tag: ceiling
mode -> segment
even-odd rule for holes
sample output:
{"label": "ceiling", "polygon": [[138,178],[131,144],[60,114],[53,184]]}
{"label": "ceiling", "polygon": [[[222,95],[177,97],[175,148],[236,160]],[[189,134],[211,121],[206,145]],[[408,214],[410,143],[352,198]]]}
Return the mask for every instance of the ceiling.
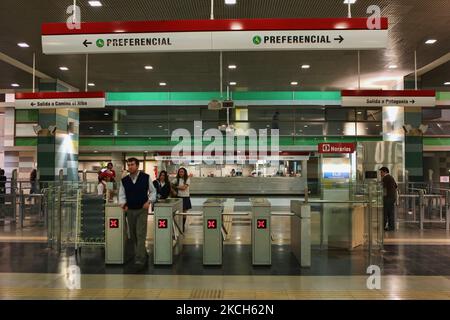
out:
{"label": "ceiling", "polygon": [[[389,44],[387,49],[366,51],[361,52],[361,81],[363,88],[381,88],[395,85],[414,70],[414,50],[417,50],[419,68],[428,64],[450,51],[450,0],[358,0],[352,7],[353,17],[364,17],[368,6],[374,4],[379,5],[384,16],[389,17]],[[224,82],[235,81],[237,85],[234,90],[292,90],[291,81],[297,81],[300,85],[294,90],[332,90],[357,87],[357,51],[302,51],[298,52],[224,52]],[[149,53],[145,54],[110,54],[89,56],[89,82],[95,82],[95,90],[116,91],[210,91],[219,89],[219,53]],[[65,22],[68,17],[65,10],[74,0],[1,0],[0,5],[0,20],[2,24],[0,35],[0,52],[28,65],[32,66],[32,53],[36,53],[37,69],[53,78],[57,78],[83,90],[85,79],[85,55],[67,55],[47,56],[42,54],[40,25],[45,22]],[[97,8],[88,6],[87,0],[76,0],[81,9],[82,21],[207,19],[210,14],[210,0],[101,0],[103,7]],[[342,0],[238,0],[235,6],[224,5],[224,0],[215,0],[215,19],[238,18],[272,18],[347,17],[347,9]],[[11,89],[11,83],[20,83],[21,88],[31,88],[31,75],[0,61],[0,88]],[[450,81],[450,76],[444,72],[435,83]],[[423,42],[431,37],[439,41],[433,45],[427,45]],[[18,48],[17,43],[22,41],[30,44],[31,48]],[[227,70],[227,64],[237,64],[237,70]],[[303,64],[308,64],[312,67],[305,71],[299,67]],[[151,65],[155,68],[149,72],[144,69],[144,65]],[[58,66],[68,66],[69,71],[60,71]],[[392,70],[386,68],[395,63],[399,68]],[[168,86],[162,89],[158,82],[167,82]],[[450,90],[448,86],[442,90]]]}

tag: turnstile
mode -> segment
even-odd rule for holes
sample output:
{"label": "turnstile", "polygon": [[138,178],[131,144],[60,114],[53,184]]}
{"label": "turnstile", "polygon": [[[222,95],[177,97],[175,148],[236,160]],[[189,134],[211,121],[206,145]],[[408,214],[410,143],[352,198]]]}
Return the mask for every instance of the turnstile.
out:
{"label": "turnstile", "polygon": [[130,258],[133,251],[129,240],[128,239],[127,226],[124,212],[121,207],[116,204],[106,204],[105,209],[105,264],[124,264]]}
{"label": "turnstile", "polygon": [[222,215],[224,208],[223,199],[209,199],[203,203],[203,265],[222,265],[223,247],[222,224]]}
{"label": "turnstile", "polygon": [[253,265],[271,265],[271,204],[267,199],[259,198],[251,199],[252,209],[252,261]]}
{"label": "turnstile", "polygon": [[296,200],[291,200],[291,212],[295,214],[291,218],[291,250],[294,255],[302,267],[311,267],[311,206],[300,201]]}
{"label": "turnstile", "polygon": [[182,199],[168,199],[159,201],[155,204],[154,213],[154,230],[153,253],[154,265],[169,265],[173,263],[174,247],[177,247],[175,251],[181,251],[182,242],[179,227],[175,220],[175,214],[178,212],[182,212]]}

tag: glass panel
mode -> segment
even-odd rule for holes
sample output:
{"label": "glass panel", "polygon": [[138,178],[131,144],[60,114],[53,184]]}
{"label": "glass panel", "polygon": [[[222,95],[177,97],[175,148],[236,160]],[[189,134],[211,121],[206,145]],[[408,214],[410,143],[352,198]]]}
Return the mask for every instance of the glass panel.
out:
{"label": "glass panel", "polygon": [[135,136],[165,136],[169,135],[169,131],[168,126],[166,122],[132,122],[128,123],[121,123],[117,124],[117,135],[120,136],[130,135]]}
{"label": "glass panel", "polygon": [[110,123],[104,122],[83,122],[85,123],[80,123],[80,136],[104,135],[112,135],[113,133],[113,124],[111,121]]}
{"label": "glass panel", "polygon": [[432,122],[428,123],[428,129],[425,134],[427,136],[441,136],[445,135],[450,136],[450,123],[435,123]]}
{"label": "glass panel", "polygon": [[167,121],[168,117],[168,107],[134,107],[130,108],[125,108],[117,109],[118,121],[132,121],[136,120],[140,121],[145,120],[163,120]]}
{"label": "glass panel", "polygon": [[375,123],[358,123],[357,126],[357,135],[360,136],[378,136],[382,134],[382,128],[381,124]]}
{"label": "glass panel", "polygon": [[[249,122],[247,128],[254,129],[258,134],[258,130],[263,129],[274,129],[278,128],[279,130],[279,135],[282,136],[291,136],[295,131],[294,127],[294,123],[293,121],[289,122],[284,121],[280,122],[277,123],[277,127],[273,126],[273,125],[272,121],[255,121],[253,122]],[[245,123],[240,123],[236,125],[239,127],[242,128]]]}
{"label": "glass panel", "polygon": [[326,135],[330,135],[339,136],[343,135],[348,136],[355,136],[356,134],[356,127],[354,122],[336,122],[332,121],[334,122],[329,122],[325,124],[326,130]]}
{"label": "glass panel", "polygon": [[320,107],[320,108],[313,109],[299,108],[295,109],[295,119],[298,120],[320,121],[324,121],[325,119],[325,108]]}
{"label": "glass panel", "polygon": [[332,120],[353,121],[355,120],[355,109],[351,108],[327,108],[326,111],[326,118],[328,121]]}
{"label": "glass panel", "polygon": [[107,108],[103,108],[105,109],[80,109],[80,121],[112,121],[113,119],[113,109]]}
{"label": "glass panel", "polygon": [[[295,114],[293,107],[274,107],[259,106],[255,107],[248,107],[249,120],[252,121],[259,120],[272,121],[277,119],[280,121],[293,121]],[[278,112],[278,114],[275,113]]]}
{"label": "glass panel", "polygon": [[446,109],[428,108],[423,108],[423,120],[442,121],[450,121],[450,109]]}
{"label": "glass panel", "polygon": [[303,122],[299,122],[297,123],[296,124],[296,132],[297,136],[303,136],[301,135],[312,136],[323,136],[325,123],[315,123]]}
{"label": "glass panel", "polygon": [[358,109],[356,113],[356,117],[357,121],[382,121],[382,109]]}

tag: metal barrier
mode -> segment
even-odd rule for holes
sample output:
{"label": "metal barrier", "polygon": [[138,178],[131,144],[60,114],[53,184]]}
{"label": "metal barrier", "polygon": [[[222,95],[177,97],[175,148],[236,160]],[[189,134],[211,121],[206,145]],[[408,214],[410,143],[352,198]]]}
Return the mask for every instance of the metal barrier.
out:
{"label": "metal barrier", "polygon": [[[418,224],[420,230],[424,230],[424,223],[437,224],[444,224],[446,229],[449,230],[448,194],[450,190],[449,189],[437,188],[424,184],[423,183],[423,188],[416,188],[412,187],[405,190],[406,194],[400,194],[397,204],[396,221],[396,230],[398,227],[399,223],[413,223]],[[439,212],[439,218],[433,218],[434,210]],[[408,219],[408,215],[412,215],[412,220]],[[403,221],[399,216],[403,213]],[[419,213],[417,216],[417,209]]]}

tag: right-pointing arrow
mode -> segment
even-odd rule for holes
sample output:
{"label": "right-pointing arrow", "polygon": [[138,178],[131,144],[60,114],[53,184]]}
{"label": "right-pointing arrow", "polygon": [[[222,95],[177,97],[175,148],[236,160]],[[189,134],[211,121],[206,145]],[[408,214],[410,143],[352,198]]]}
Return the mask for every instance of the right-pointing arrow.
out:
{"label": "right-pointing arrow", "polygon": [[339,43],[342,43],[344,39],[341,34],[340,36],[339,34],[339,38],[334,38],[334,40],[339,40]]}

